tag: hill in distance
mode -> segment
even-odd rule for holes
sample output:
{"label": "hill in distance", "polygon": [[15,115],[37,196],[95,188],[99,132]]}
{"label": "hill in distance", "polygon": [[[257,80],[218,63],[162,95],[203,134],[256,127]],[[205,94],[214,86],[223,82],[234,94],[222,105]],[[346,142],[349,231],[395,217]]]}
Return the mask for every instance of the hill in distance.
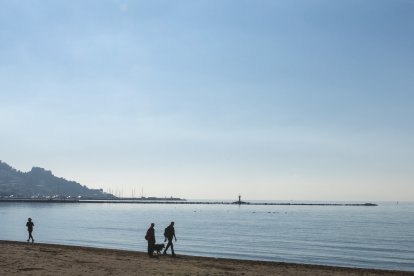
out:
{"label": "hill in distance", "polygon": [[9,165],[1,161],[0,162],[0,197],[15,198],[71,198],[94,199],[115,199],[116,197],[111,194],[104,193],[102,189],[92,189],[73,181],[69,181],[65,179],[54,176],[52,172],[39,167],[34,167],[28,172],[22,172],[15,169]]}

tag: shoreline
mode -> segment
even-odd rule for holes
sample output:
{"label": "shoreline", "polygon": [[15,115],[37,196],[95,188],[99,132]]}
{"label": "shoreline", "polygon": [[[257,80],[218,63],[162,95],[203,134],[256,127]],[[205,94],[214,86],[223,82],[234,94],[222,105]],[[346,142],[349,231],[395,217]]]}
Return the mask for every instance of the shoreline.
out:
{"label": "shoreline", "polygon": [[32,244],[24,242],[0,240],[0,275],[121,275],[243,275],[365,275],[414,275],[414,272],[404,271],[371,269],[290,263],[231,259],[182,255],[178,253],[177,257],[163,256],[156,258],[149,258],[145,252],[111,249],[67,245],[36,243]]}

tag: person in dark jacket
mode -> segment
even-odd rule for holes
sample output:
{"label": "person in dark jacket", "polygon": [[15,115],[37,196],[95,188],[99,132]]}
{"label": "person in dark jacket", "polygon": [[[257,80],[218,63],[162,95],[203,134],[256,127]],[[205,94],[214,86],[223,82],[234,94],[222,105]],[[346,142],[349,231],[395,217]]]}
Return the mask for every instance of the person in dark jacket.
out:
{"label": "person in dark jacket", "polygon": [[32,235],[34,224],[35,223],[33,223],[31,218],[28,218],[28,220],[26,224],[27,230],[28,228],[29,237],[27,241],[28,242],[29,242],[31,238],[32,242],[33,244],[34,242],[34,240]]}
{"label": "person in dark jacket", "polygon": [[167,251],[169,247],[171,247],[172,255],[173,256],[175,256],[175,254],[172,239],[173,241],[173,237],[177,242],[177,239],[175,235],[174,222],[171,222],[169,226],[167,228],[166,227],[164,232],[165,240],[166,242],[168,239],[168,243],[163,253],[165,256],[167,253]]}
{"label": "person in dark jacket", "polygon": [[148,242],[148,255],[151,257],[153,257],[154,248],[155,244],[155,230],[154,228],[155,224],[153,223],[151,223],[151,225],[148,229],[145,238]]}

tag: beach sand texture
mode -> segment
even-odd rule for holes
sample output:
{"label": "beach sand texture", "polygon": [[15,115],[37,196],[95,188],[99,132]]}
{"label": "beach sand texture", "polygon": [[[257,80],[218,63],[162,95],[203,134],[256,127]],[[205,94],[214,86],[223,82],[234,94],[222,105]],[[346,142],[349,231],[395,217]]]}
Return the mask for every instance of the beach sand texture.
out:
{"label": "beach sand texture", "polygon": [[414,273],[406,272],[364,269],[344,268],[326,266],[294,264],[254,261],[210,258],[205,257],[183,256],[172,257],[168,256],[161,256],[157,258],[149,258],[145,252],[138,252],[70,246],[42,244],[33,244],[9,241],[0,241],[0,275],[108,275],[365,275],[414,275]]}

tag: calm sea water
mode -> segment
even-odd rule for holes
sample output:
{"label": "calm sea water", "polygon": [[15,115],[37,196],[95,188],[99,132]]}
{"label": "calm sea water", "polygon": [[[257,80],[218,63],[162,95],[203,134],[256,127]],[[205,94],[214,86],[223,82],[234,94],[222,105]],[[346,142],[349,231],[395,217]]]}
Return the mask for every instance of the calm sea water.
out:
{"label": "calm sea water", "polygon": [[163,242],[163,230],[171,221],[175,221],[178,241],[175,245],[177,254],[302,263],[414,271],[414,203],[383,203],[376,207],[314,206],[249,206],[215,205],[115,204],[86,204],[0,203],[0,239],[23,241],[27,240],[27,231],[25,225],[28,217],[32,217],[35,224],[34,237],[36,242],[123,249],[146,252],[145,233],[151,222],[155,223],[157,242]]}

